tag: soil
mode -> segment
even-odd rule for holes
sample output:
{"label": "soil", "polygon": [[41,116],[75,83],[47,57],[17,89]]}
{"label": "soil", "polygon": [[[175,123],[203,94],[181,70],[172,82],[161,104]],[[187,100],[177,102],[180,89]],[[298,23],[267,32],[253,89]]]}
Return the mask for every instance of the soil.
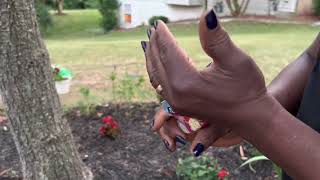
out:
{"label": "soil", "polygon": [[[114,179],[118,180],[139,179],[139,180],[148,179],[170,180],[179,179],[175,173],[175,168],[178,158],[182,158],[191,155],[188,150],[188,145],[181,147],[175,153],[169,153],[164,147],[162,142],[156,133],[150,132],[150,124],[155,111],[158,106],[155,102],[145,104],[109,104],[97,107],[92,116],[85,116],[77,109],[70,110],[65,116],[69,121],[80,153],[85,163],[91,168],[96,180],[105,180]],[[212,148],[208,150],[207,154],[218,159],[221,166],[230,172],[230,180],[271,180],[277,178],[272,168],[272,163],[268,161],[262,161],[254,164],[255,173],[246,167],[240,169],[238,168],[242,162],[239,153],[239,146],[227,148]],[[7,121],[1,120],[0,125],[0,180],[6,180],[21,179],[21,173],[18,155],[12,137],[8,128]],[[98,129],[102,125],[101,118],[97,115],[102,113],[104,116],[111,115],[119,122],[122,132],[120,136],[114,140],[109,139],[105,137],[100,137]],[[247,156],[252,155],[256,151],[249,143],[242,143]]]}

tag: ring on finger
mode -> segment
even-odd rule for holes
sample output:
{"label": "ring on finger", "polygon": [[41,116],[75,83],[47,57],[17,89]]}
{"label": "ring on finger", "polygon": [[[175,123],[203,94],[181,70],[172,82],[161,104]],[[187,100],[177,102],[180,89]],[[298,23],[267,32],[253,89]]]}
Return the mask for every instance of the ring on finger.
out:
{"label": "ring on finger", "polygon": [[160,85],[158,85],[156,89],[156,91],[158,94],[162,94],[161,93],[163,90],[162,86]]}

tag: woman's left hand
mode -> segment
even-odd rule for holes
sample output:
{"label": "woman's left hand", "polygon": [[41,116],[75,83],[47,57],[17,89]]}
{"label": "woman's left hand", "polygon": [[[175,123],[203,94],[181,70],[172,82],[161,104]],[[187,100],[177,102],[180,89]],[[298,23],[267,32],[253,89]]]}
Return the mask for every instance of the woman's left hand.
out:
{"label": "woman's left hand", "polygon": [[[205,151],[209,146],[218,147],[227,147],[231,146],[236,145],[242,142],[242,138],[233,132],[224,132],[224,136],[215,141],[217,132],[221,132],[210,126],[200,130],[200,131],[189,134],[184,134],[178,126],[177,120],[171,116],[161,108],[160,108],[155,115],[154,120],[152,126],[152,130],[158,132],[163,142],[165,147],[171,152],[175,151],[178,143],[182,145],[186,145],[188,141],[192,143],[190,148],[191,152],[197,146],[203,146],[203,151]],[[199,156],[202,152],[198,151],[194,155]]]}

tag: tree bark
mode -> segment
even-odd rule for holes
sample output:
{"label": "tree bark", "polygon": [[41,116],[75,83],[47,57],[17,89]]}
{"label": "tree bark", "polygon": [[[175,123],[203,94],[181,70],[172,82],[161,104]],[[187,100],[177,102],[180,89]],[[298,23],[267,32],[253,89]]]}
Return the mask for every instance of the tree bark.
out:
{"label": "tree bark", "polygon": [[58,13],[56,14],[60,15],[63,15],[64,14],[63,11],[64,4],[64,0],[57,0],[57,4],[58,2],[57,7]]}
{"label": "tree bark", "polygon": [[36,20],[36,15],[34,7],[34,0],[0,0],[0,92],[5,106],[9,121],[9,125],[19,154],[22,166],[23,178],[26,180],[85,180],[92,179],[91,171],[87,168],[81,160],[74,143],[70,128],[66,119],[62,119],[62,112],[60,102],[55,87],[52,76],[48,53],[46,47],[41,39]]}
{"label": "tree bark", "polygon": [[236,17],[241,15],[245,13],[247,9],[250,2],[250,0],[242,0],[240,5],[239,2],[241,0],[226,0],[227,5],[230,11],[231,15]]}

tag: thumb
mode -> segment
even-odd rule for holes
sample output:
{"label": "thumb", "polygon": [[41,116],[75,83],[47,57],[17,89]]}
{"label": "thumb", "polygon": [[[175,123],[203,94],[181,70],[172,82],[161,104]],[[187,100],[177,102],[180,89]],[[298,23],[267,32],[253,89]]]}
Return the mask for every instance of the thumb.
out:
{"label": "thumb", "polygon": [[166,121],[170,119],[170,114],[165,111],[163,111],[165,110],[161,107],[157,112],[154,117],[154,119],[151,126],[151,130],[153,131],[157,131],[163,126]]}
{"label": "thumb", "polygon": [[223,28],[219,22],[215,13],[212,9],[208,13],[201,17],[199,27],[199,34],[202,47],[207,54],[214,60],[217,65],[227,68],[233,67],[237,67],[237,61],[242,60],[242,59],[246,60],[249,56],[241,50],[233,43],[228,34]]}
{"label": "thumb", "polygon": [[198,131],[193,141],[192,140],[191,150],[194,156],[197,157],[199,156],[207,149],[217,140],[223,135],[223,131],[221,129],[214,126],[209,126],[205,128]]}

